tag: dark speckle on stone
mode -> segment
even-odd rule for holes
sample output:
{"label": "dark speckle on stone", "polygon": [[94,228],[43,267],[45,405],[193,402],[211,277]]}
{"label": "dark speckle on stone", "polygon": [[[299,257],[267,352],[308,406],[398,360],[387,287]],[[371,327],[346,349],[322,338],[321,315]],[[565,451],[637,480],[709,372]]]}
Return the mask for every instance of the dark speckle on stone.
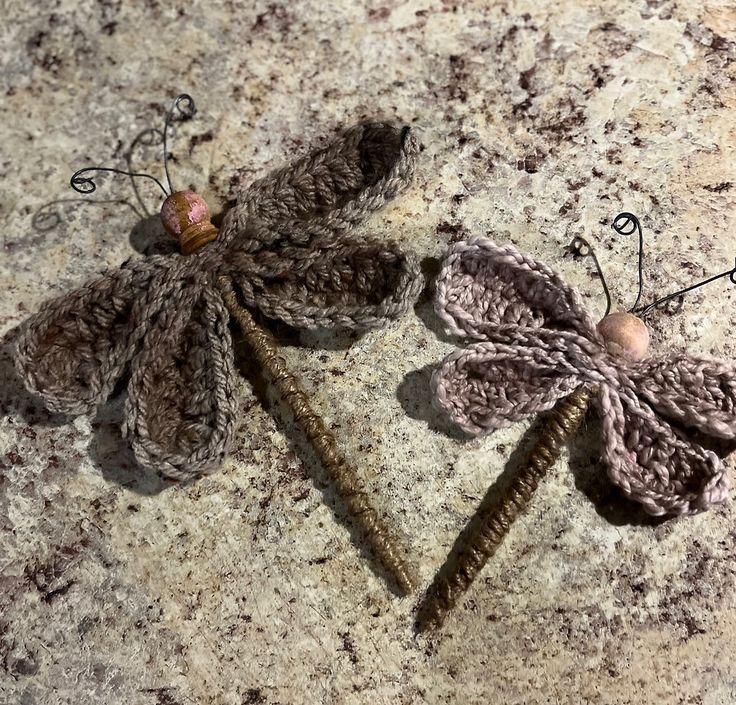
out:
{"label": "dark speckle on stone", "polygon": [[242,705],[260,705],[266,703],[266,699],[262,692],[260,688],[249,688],[245,693],[242,699]]}
{"label": "dark speckle on stone", "polygon": [[530,174],[537,173],[541,165],[544,161],[546,157],[541,151],[536,151],[536,152],[528,154],[517,162],[517,169],[525,171]]}
{"label": "dark speckle on stone", "polygon": [[461,240],[467,236],[467,231],[462,223],[451,223],[447,221],[441,221],[436,227],[437,234],[445,236],[449,236],[448,241],[451,242],[455,242]]}
{"label": "dark speckle on stone", "polygon": [[11,657],[6,660],[6,668],[9,673],[15,677],[27,677],[35,675],[39,670],[39,664],[34,657],[29,655],[22,657]]}
{"label": "dark speckle on stone", "polygon": [[465,58],[460,55],[449,55],[449,61],[451,78],[449,88],[450,96],[455,99],[463,103],[467,101],[468,95],[464,84],[468,80],[469,76],[467,71]]}
{"label": "dark speckle on stone", "polygon": [[368,10],[368,17],[372,20],[384,20],[391,16],[391,8],[387,6],[377,8]]}
{"label": "dark speckle on stone", "polygon": [[206,143],[211,142],[214,138],[213,132],[209,129],[208,131],[192,136],[189,141],[189,151],[190,153],[200,145]]}
{"label": "dark speckle on stone", "polygon": [[529,91],[531,87],[535,69],[534,67],[529,69],[521,72],[519,76],[519,86],[524,90]]}
{"label": "dark speckle on stone", "polygon": [[339,634],[342,641],[342,646],[340,650],[344,651],[348,655],[350,662],[354,664],[358,663],[358,659],[355,642],[348,632],[346,631]]}
{"label": "dark speckle on stone", "polygon": [[183,705],[183,702],[177,697],[176,689],[169,687],[162,687],[158,688],[148,688],[141,691],[154,697],[154,701],[155,705]]}
{"label": "dark speckle on stone", "polygon": [[722,193],[730,190],[733,186],[733,182],[726,181],[715,184],[709,185],[704,185],[703,188],[707,191],[714,193]]}

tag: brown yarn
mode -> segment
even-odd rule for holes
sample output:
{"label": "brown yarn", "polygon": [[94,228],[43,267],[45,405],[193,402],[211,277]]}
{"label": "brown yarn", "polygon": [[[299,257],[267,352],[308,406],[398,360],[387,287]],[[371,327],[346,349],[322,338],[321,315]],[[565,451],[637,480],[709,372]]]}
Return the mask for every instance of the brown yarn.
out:
{"label": "brown yarn", "polygon": [[[422,287],[417,259],[394,243],[365,234],[351,235],[350,230],[410,185],[419,146],[408,128],[382,123],[366,123],[348,129],[331,142],[245,188],[225,217],[218,238],[187,256],[153,256],[129,262],[44,305],[27,323],[16,348],[16,368],[30,390],[43,398],[50,410],[70,414],[88,413],[104,402],[122,378],[129,374],[123,429],[140,464],[174,479],[188,479],[219,469],[233,441],[238,419],[234,363],[228,316],[219,287],[220,277],[228,277],[246,307],[262,316],[301,329],[367,329],[379,327],[405,313]],[[185,233],[185,254],[214,234],[213,226],[200,229],[208,236],[188,244],[189,226]]]}
{"label": "brown yarn", "polygon": [[204,201],[194,193],[172,194],[163,205],[162,220],[189,256],[154,256],[134,261],[46,304],[29,320],[16,348],[16,367],[29,389],[42,397],[50,409],[65,413],[88,413],[105,401],[122,378],[129,375],[123,429],[140,464],[175,479],[187,480],[219,468],[231,446],[239,419],[229,312],[241,323],[254,353],[287,401],[378,557],[406,592],[412,583],[395,546],[357,478],[279,356],[269,335],[256,326],[249,312],[302,329],[369,329],[379,327],[407,312],[423,287],[417,259],[394,243],[349,231],[408,187],[414,173],[418,144],[408,127],[376,122],[352,126],[332,141],[241,190],[234,205],[227,213],[216,241]]}
{"label": "brown yarn", "polygon": [[582,423],[591,400],[591,391],[585,387],[580,387],[568,396],[557,402],[526,462],[517,472],[494,507],[481,506],[469,525],[475,525],[467,537],[460,553],[443,567],[430,588],[420,609],[417,625],[421,631],[439,628],[462,595],[468,590],[478,574],[501,544],[513,523],[528,505],[539,483],[559,458],[564,445],[574,436]]}
{"label": "brown yarn", "polygon": [[289,371],[273,337],[267,330],[257,324],[250,312],[238,302],[230,281],[223,277],[220,281],[225,303],[231,315],[237,322],[245,340],[257,362],[270,378],[283,400],[291,410],[294,416],[327,472],[336,489],[373,552],[404,593],[408,594],[412,591],[414,583],[407,566],[402,559],[400,549],[372,506],[362,481],[337,447],[336,438],[327,428],[322,418],[315,413],[297,378]]}

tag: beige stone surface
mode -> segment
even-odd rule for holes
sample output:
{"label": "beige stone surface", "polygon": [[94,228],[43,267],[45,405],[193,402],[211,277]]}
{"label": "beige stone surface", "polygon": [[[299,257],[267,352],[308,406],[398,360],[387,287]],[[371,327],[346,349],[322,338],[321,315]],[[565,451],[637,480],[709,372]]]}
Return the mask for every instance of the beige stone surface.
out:
{"label": "beige stone surface", "polygon": [[[197,2],[57,0],[34,3],[4,0],[0,48],[0,216],[2,220],[0,405],[0,702],[26,705],[135,703],[140,705],[352,703],[547,703],[724,705],[736,701],[736,533],[731,505],[688,519],[653,523],[624,501],[606,481],[594,416],[440,636],[428,638],[413,631],[417,599],[392,596],[354,542],[344,514],[271,392],[257,397],[251,378],[242,380],[242,423],[234,451],[221,472],[186,486],[172,486],[137,469],[118,434],[119,398],[93,418],[55,418],[18,386],[9,357],[17,326],[43,303],[143,250],[161,235],[156,190],[140,184],[140,202],[126,179],[106,179],[93,197],[77,197],[68,187],[69,174],[87,164],[122,165],[133,137],[162,118],[164,106],[178,91],[192,92],[200,109],[196,119],[181,126],[173,143],[175,183],[195,188],[222,206],[241,183],[293,158],[345,125],[366,117],[394,117],[415,126],[424,147],[414,188],[365,227],[400,240],[424,258],[439,257],[450,240],[468,233],[509,240],[561,270],[599,314],[605,305],[599,283],[584,265],[562,255],[564,246],[579,233],[595,243],[617,306],[630,306],[636,286],[635,240],[615,235],[608,225],[622,208],[639,214],[647,234],[646,300],[733,265],[736,217],[736,10],[730,0],[600,0],[344,2]],[[363,475],[383,512],[404,538],[426,587],[486,491],[497,480],[528,424],[482,439],[462,440],[430,409],[427,382],[432,368],[457,343],[442,334],[426,299],[402,321],[362,337],[291,336],[285,354]],[[734,358],[735,293],[724,281],[690,297],[678,313],[650,317],[653,351],[683,349]],[[156,146],[138,146],[132,159],[137,169],[161,172]]]}

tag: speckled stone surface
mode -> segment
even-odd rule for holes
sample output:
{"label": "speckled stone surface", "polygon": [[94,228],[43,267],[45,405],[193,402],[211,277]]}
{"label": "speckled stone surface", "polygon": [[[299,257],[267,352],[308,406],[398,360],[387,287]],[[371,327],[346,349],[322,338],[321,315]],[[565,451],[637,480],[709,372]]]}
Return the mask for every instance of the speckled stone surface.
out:
{"label": "speckled stone surface", "polygon": [[[616,236],[608,226],[618,210],[639,214],[648,236],[646,299],[732,266],[736,199],[736,10],[729,0],[542,0],[510,2],[197,2],[54,0],[35,5],[6,0],[0,34],[0,216],[2,220],[0,405],[0,703],[28,705],[133,703],[142,705],[352,703],[680,703],[714,705],[736,702],[736,515],[729,505],[695,518],[653,523],[623,501],[604,478],[594,417],[439,638],[414,634],[415,599],[393,597],[354,543],[345,516],[273,395],[251,374],[242,381],[242,424],[233,455],[220,473],[187,486],[172,486],[137,469],[118,434],[119,398],[93,418],[56,418],[20,389],[9,358],[18,325],[46,299],[157,245],[159,194],[143,182],[137,198],[128,181],[107,179],[93,197],[76,197],[66,184],[73,170],[94,163],[123,166],[132,138],[162,118],[163,107],[178,91],[191,91],[201,109],[196,119],[179,127],[171,170],[180,188],[195,188],[220,208],[238,187],[364,116],[401,118],[416,128],[424,148],[414,189],[365,227],[396,238],[426,258],[438,258],[449,241],[473,233],[510,241],[559,268],[601,314],[604,303],[598,280],[562,251],[576,233],[595,242],[617,306],[630,304],[636,284],[634,239]],[[462,440],[430,409],[427,384],[432,368],[456,343],[441,333],[426,297],[405,320],[359,338],[291,337],[285,354],[360,470],[388,521],[405,537],[425,587],[475,508],[530,430],[527,423],[485,439]],[[682,348],[735,357],[735,292],[722,282],[689,298],[680,312],[650,318],[654,351]],[[160,172],[157,147],[139,144],[131,158],[137,169]]]}

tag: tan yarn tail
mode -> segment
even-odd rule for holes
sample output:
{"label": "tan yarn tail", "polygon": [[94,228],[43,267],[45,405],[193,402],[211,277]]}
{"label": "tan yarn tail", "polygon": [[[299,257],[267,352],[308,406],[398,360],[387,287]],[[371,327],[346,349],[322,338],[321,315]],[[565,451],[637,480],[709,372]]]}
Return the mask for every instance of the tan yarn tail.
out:
{"label": "tan yarn tail", "polygon": [[350,514],[361,530],[373,553],[396,582],[404,594],[409,594],[415,586],[410,571],[402,559],[399,547],[371,504],[367,493],[360,478],[339,450],[334,436],[326,427],[322,418],[314,412],[296,377],[289,371],[273,337],[255,321],[249,311],[240,305],[228,280],[223,283],[223,294],[226,305],[241,329],[244,338],[260,366],[268,375],[284,401],[288,405],[327,472],[339,495],[346,504]]}
{"label": "tan yarn tail", "polygon": [[585,388],[580,388],[556,404],[526,462],[519,470],[496,505],[492,507],[481,507],[471,522],[477,524],[466,539],[464,547],[454,560],[448,559],[430,588],[419,610],[417,628],[423,631],[439,628],[460,597],[467,591],[478,574],[503,541],[512,524],[528,505],[539,483],[560,456],[563,446],[575,435],[583,420],[591,399],[591,392]]}

